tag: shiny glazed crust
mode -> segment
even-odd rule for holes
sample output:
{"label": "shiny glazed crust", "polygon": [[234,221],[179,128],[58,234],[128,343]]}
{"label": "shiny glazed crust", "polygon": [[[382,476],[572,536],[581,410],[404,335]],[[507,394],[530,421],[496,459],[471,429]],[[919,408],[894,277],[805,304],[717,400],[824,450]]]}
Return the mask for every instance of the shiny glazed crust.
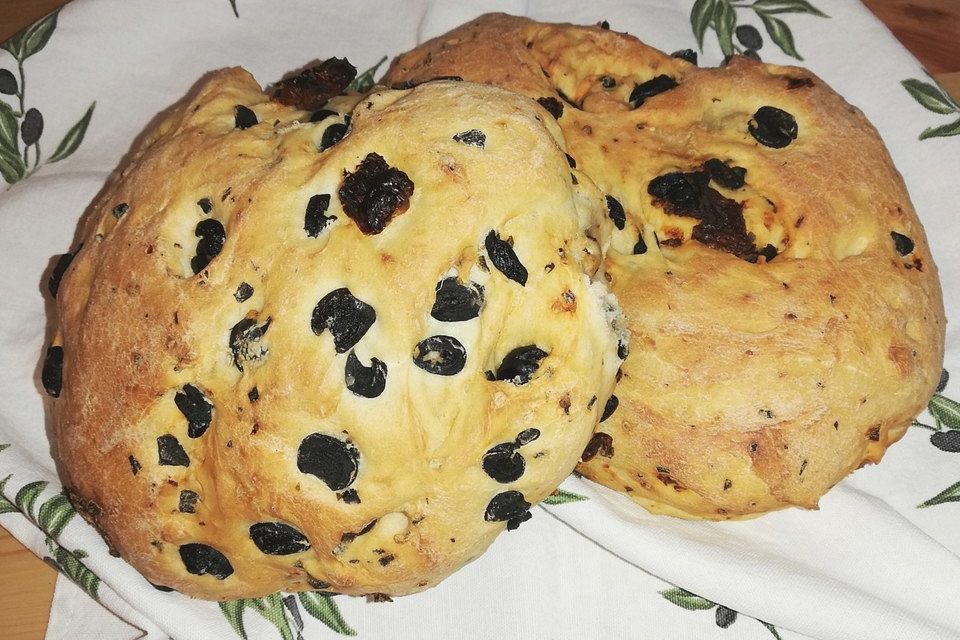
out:
{"label": "shiny glazed crust", "polygon": [[[625,493],[650,511],[688,518],[724,519],[750,516],[791,505],[815,509],[819,498],[852,470],[880,459],[888,446],[900,438],[932,393],[941,371],[945,323],[940,287],[925,235],[902,181],[878,135],[865,117],[806,69],[763,64],[737,56],[720,68],[704,69],[646,46],[634,37],[600,28],[544,23],[491,13],[396,58],[384,81],[388,84],[448,75],[509,88],[562,109],[558,120],[576,164],[625,209],[625,225],[615,231],[605,267],[628,320],[632,343],[615,393],[620,403],[599,429],[604,434],[577,469],[589,478]],[[741,210],[754,253],[747,256],[694,229],[699,219],[678,210],[654,180],[675,172],[701,173],[701,196],[710,195],[706,209],[720,202]],[[772,106],[793,116],[796,138],[778,141],[750,131],[763,128],[757,111]],[[729,189],[702,177],[708,159],[746,169],[744,186]]]}
{"label": "shiny glazed crust", "polygon": [[[452,82],[371,94],[356,106],[345,138],[320,152],[326,130],[346,121],[341,114],[310,123],[311,114],[272,102],[247,72],[234,68],[213,74],[149,133],[111,186],[94,203],[81,236],[83,245],[62,280],[57,300],[63,357],[63,390],[53,406],[63,479],[74,503],[116,551],[155,584],[208,600],[255,597],[281,590],[400,595],[426,589],[481,553],[506,526],[514,527],[571,472],[595,427],[618,368],[615,303],[597,272],[605,222],[602,197],[589,180],[568,168],[558,128],[545,110],[519,96],[496,88]],[[468,319],[433,318],[438,282],[453,277],[475,294],[482,287],[482,307]],[[342,201],[367,197],[389,204],[387,225],[380,232],[362,233]],[[546,353],[525,377],[492,381],[513,349],[534,345]],[[488,247],[514,255],[528,272],[525,284],[506,276]],[[374,152],[387,166],[368,183],[342,190]],[[453,372],[456,353],[443,355],[424,339],[448,335],[466,351],[460,372]],[[226,239],[218,251],[213,219],[222,225]],[[351,296],[332,303],[328,294],[346,288]],[[382,390],[375,384],[378,363],[386,368]],[[207,264],[194,262],[198,253],[215,254]]]}

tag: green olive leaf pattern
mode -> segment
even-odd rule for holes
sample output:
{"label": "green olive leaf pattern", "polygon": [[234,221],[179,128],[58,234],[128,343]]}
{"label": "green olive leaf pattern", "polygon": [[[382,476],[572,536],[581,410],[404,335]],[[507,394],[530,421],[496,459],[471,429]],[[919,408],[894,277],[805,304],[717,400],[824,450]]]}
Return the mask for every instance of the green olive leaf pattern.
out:
{"label": "green olive leaf pattern", "polygon": [[[0,100],[0,176],[7,183],[11,185],[31,175],[41,164],[41,139],[44,129],[44,120],[42,112],[34,107],[27,108],[26,95],[26,77],[24,69],[24,61],[44,48],[56,28],[58,15],[57,10],[21,31],[0,45],[16,60],[17,77],[8,69],[0,68],[0,77],[3,81],[0,93],[16,98],[16,104],[12,105]],[[54,152],[43,164],[57,162],[71,155],[79,146],[85,135],[95,108],[95,101],[87,109],[83,116],[67,131]],[[31,162],[31,148],[33,157]]]}
{"label": "green olive leaf pattern", "polygon": [[[715,619],[716,625],[724,629],[732,625],[738,619],[739,613],[723,605],[718,604],[679,587],[673,588],[658,592],[662,597],[677,606],[690,611],[698,611],[715,610]],[[778,640],[783,640],[775,626],[762,620],[756,620],[761,624]]]}
{"label": "green olive leaf pattern", "polygon": [[706,610],[711,609],[716,606],[713,602],[678,587],[674,588],[659,592],[661,596],[676,605],[688,610]]}
{"label": "green olive leaf pattern", "polygon": [[742,54],[759,57],[756,50],[748,47],[746,42],[741,41],[739,45],[734,42],[734,34],[738,34],[738,10],[752,11],[763,25],[770,39],[787,55],[799,60],[803,59],[797,50],[793,34],[786,22],[775,16],[783,14],[806,14],[824,18],[830,17],[806,0],[756,0],[752,3],[738,0],[695,0],[690,15],[691,26],[699,48],[702,52],[704,39],[707,29],[713,29],[717,37],[719,46],[725,56]]}
{"label": "green olive leaf pattern", "polygon": [[246,609],[251,609],[263,617],[276,628],[281,640],[302,640],[302,631],[304,627],[303,617],[300,611],[300,606],[311,616],[339,634],[352,636],[357,634],[346,622],[330,596],[319,592],[302,592],[295,595],[284,595],[278,592],[261,598],[243,599],[219,603],[220,609],[236,633],[245,640],[249,639],[243,622],[243,614]]}
{"label": "green olive leaf pattern", "polygon": [[901,81],[901,85],[924,108],[934,113],[942,115],[958,115],[956,119],[946,124],[927,128],[920,133],[918,137],[922,140],[938,137],[946,137],[960,134],[960,103],[947,93],[928,72],[924,71],[930,78],[931,82],[924,81],[912,78]]}
{"label": "green olive leaf pattern", "polygon": [[47,162],[52,163],[57,162],[71,155],[79,146],[83,139],[97,103],[94,101],[80,120],[74,124],[61,141],[53,154],[48,158]]}
{"label": "green olive leaf pattern", "polygon": [[19,510],[13,502],[6,498],[5,493],[5,486],[12,476],[9,475],[1,480],[0,481],[0,514],[6,513],[19,512]]}
{"label": "green olive leaf pattern", "polygon": [[297,595],[305,610],[313,617],[319,620],[331,629],[339,634],[351,636],[356,635],[355,631],[345,622],[337,606],[330,596],[316,592],[302,592]]}
{"label": "green olive leaf pattern", "polygon": [[756,0],[752,6],[757,11],[763,11],[768,14],[791,13],[804,13],[814,15],[819,17],[828,18],[829,16],[814,7],[811,3],[806,0]]}
{"label": "green olive leaf pattern", "polygon": [[0,45],[0,47],[7,51],[21,64],[28,58],[44,48],[56,27],[59,10],[50,14],[24,29]]}
{"label": "green olive leaf pattern", "polygon": [[571,492],[559,489],[552,494],[544,499],[541,503],[548,505],[556,505],[584,501],[588,499],[587,497]]}
{"label": "green olive leaf pattern", "polygon": [[[930,436],[930,443],[941,451],[948,453],[960,453],[960,403],[942,394],[949,382],[950,374],[945,368],[941,373],[940,379],[935,391],[929,401],[927,408],[930,415],[933,419],[933,426],[915,419],[911,426],[922,428],[933,432]],[[931,498],[917,505],[918,509],[952,502],[960,502],[960,480]]]}
{"label": "green olive leaf pattern", "polygon": [[368,92],[375,84],[375,75],[379,67],[387,60],[387,56],[383,56],[377,63],[360,74],[349,83],[345,89],[346,92],[354,91],[362,93]]}
{"label": "green olive leaf pattern", "polygon": [[[40,496],[49,485],[47,481],[35,481],[23,485],[11,501],[7,496],[6,486],[12,475],[7,475],[0,483],[0,514],[18,512],[27,518],[46,534],[45,543],[52,556],[44,556],[44,561],[62,573],[95,599],[98,599],[98,591],[100,579],[80,561],[88,555],[84,551],[77,549],[71,552],[62,547],[57,541],[67,524],[77,515],[69,501],[62,491],[43,502],[37,511],[36,505]],[[8,448],[10,444],[0,444],[0,452]]]}
{"label": "green olive leaf pattern", "polygon": [[71,552],[56,544],[53,550],[54,556],[43,558],[46,562],[62,573],[94,599],[99,600],[98,592],[100,581],[99,577],[87,568],[81,561],[88,555],[83,551],[78,549]]}
{"label": "green olive leaf pattern", "polygon": [[715,4],[717,0],[696,0],[691,11],[690,19],[692,28],[697,41],[698,47],[701,52],[703,49],[703,42],[707,27],[712,23]]}
{"label": "green olive leaf pattern", "polygon": [[925,508],[931,506],[953,502],[960,502],[960,480],[930,499],[916,506],[919,508]]}

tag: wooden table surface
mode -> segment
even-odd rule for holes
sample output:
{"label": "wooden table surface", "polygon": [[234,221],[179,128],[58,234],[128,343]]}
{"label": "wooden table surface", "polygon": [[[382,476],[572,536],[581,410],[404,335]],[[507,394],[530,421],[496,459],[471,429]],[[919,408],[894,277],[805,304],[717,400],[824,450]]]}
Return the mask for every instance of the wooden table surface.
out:
{"label": "wooden table surface", "polygon": [[[875,13],[953,96],[960,99],[960,0],[862,0]],[[36,557],[0,527],[0,611],[4,620],[0,624],[0,636],[6,640],[37,640],[44,637],[56,576],[56,572]],[[15,32],[56,8],[65,4],[67,0],[0,0],[0,41],[4,41]]]}

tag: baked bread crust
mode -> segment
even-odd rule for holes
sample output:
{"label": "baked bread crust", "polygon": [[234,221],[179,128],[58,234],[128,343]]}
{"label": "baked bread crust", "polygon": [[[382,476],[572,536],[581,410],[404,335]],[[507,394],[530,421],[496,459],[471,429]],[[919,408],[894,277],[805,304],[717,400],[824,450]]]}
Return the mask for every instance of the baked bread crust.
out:
{"label": "baked bread crust", "polygon": [[506,87],[553,106],[576,164],[623,207],[610,213],[623,219],[606,256],[606,271],[628,319],[632,340],[609,416],[578,469],[587,477],[626,494],[650,511],[688,518],[722,519],[745,517],[792,505],[815,509],[820,496],[855,468],[880,459],[888,446],[900,438],[933,391],[942,367],[945,322],[940,286],[922,226],[879,135],[865,117],[808,70],[734,57],[720,68],[703,69],[654,49],[627,35],[595,27],[543,23],[490,13],[395,58],[384,83],[414,82],[445,75]]}
{"label": "baked bread crust", "polygon": [[316,116],[272,101],[245,70],[231,69],[214,73],[147,135],[118,176],[93,205],[81,234],[82,248],[65,272],[57,297],[63,383],[53,407],[62,476],[74,503],[117,552],[156,585],[197,597],[221,600],[262,596],[279,590],[398,595],[426,589],[482,552],[503,529],[514,527],[572,471],[614,383],[617,366],[616,306],[597,269],[604,223],[603,198],[565,159],[558,127],[544,110],[520,96],[495,88],[452,82],[370,94],[356,107],[345,138],[318,153],[346,129],[344,115]]}

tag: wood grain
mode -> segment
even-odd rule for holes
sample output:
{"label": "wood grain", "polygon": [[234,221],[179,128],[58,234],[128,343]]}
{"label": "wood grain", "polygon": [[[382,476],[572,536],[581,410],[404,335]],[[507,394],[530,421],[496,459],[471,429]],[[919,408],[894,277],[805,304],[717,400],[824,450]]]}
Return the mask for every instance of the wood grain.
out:
{"label": "wood grain", "polygon": [[0,526],[0,611],[4,617],[0,627],[0,636],[6,640],[39,640],[44,638],[57,572],[24,547],[4,529]]}
{"label": "wood grain", "polygon": [[[955,98],[960,99],[960,0],[863,0],[865,4],[920,61]],[[0,527],[0,609],[4,617],[2,636],[5,640],[39,640],[44,638],[56,573]],[[53,10],[65,4],[68,0],[0,0],[0,41],[4,41],[20,29]],[[857,46],[852,37],[850,46]]]}

